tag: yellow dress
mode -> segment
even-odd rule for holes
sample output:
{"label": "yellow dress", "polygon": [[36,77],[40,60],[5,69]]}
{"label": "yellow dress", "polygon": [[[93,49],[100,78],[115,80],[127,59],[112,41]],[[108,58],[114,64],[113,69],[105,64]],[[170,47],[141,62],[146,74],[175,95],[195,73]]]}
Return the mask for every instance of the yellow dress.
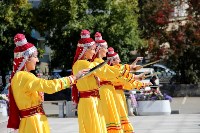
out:
{"label": "yellow dress", "polygon": [[[105,119],[107,130],[108,133],[123,133],[122,126],[121,128],[120,118],[117,107],[115,102],[116,96],[116,94],[114,86],[111,84],[106,84],[104,85],[100,85],[99,91],[100,97],[100,103],[102,107],[103,113],[105,117]],[[97,58],[93,61],[100,63],[104,61],[105,60],[99,59],[101,58]],[[99,77],[101,82],[106,81],[107,81],[106,79],[102,78]],[[115,68],[110,66],[110,69],[115,69]],[[111,81],[117,80],[117,78],[116,78]],[[106,74],[107,76],[109,75],[107,74]]]}
{"label": "yellow dress", "polygon": [[[132,78],[133,82],[126,83],[128,82],[124,80],[120,80],[112,82],[114,86],[122,86],[122,89],[117,89],[116,90],[116,98],[115,100],[119,114],[122,127],[122,128],[124,132],[125,133],[134,133],[134,129],[128,117],[128,112],[127,107],[126,98],[124,94],[124,90],[123,89],[130,90],[136,87],[139,88],[143,85],[142,82],[138,81],[136,81],[133,79]],[[119,68],[121,64],[117,65],[116,65],[113,67]],[[133,75],[129,73],[127,77],[132,77],[129,75]]]}
{"label": "yellow dress", "polygon": [[[29,108],[36,106],[40,104],[42,100],[40,94],[39,96],[39,92],[43,92],[48,93],[50,94],[61,90],[66,88],[70,86],[70,79],[66,77],[64,78],[57,79],[51,80],[47,80],[39,78],[37,78],[34,74],[24,71],[20,71],[16,73],[12,79],[11,84],[14,97],[15,100],[18,108],[21,110]],[[49,125],[47,119],[46,115],[36,114],[30,117],[22,118],[21,117],[19,129],[19,133],[50,133]]]}
{"label": "yellow dress", "polygon": [[[81,98],[79,99],[78,108],[78,112],[79,132],[82,133],[106,133],[107,131],[105,126],[105,122],[103,113],[102,112],[102,107],[100,103],[99,105],[99,99],[96,97],[91,97],[93,96],[86,98]],[[115,78],[121,74],[123,72],[118,69],[109,70],[108,65],[106,65],[102,67],[95,71],[90,75],[78,80],[76,84],[77,88],[79,92],[87,92],[92,91],[98,89],[99,85],[97,81],[96,76],[102,78],[109,80],[111,80]],[[72,69],[74,74],[77,74],[78,71],[87,68],[92,68],[98,64],[100,63],[91,62],[84,60],[79,60],[75,62]]]}

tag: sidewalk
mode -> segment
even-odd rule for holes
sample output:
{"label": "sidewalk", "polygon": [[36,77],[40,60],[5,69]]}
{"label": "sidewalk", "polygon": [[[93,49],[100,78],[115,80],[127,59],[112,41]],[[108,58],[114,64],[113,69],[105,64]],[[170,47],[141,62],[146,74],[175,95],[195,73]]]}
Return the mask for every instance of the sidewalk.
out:
{"label": "sidewalk", "polygon": [[[134,127],[136,133],[200,133],[200,114],[186,114],[188,115],[182,114],[178,114],[180,115],[159,116],[138,116],[134,117],[132,116],[131,115],[130,120]],[[77,118],[48,118],[50,125],[51,129],[51,133],[78,133],[79,129],[78,128],[78,122]]]}
{"label": "sidewalk", "polygon": [[[130,116],[130,120],[134,127],[136,133],[200,133],[200,114],[176,114],[178,115],[160,116],[134,116],[136,117]],[[76,118],[56,118],[48,117],[48,120],[50,124],[51,133],[78,133],[79,130],[78,125],[78,119]],[[2,117],[0,114],[0,121],[1,119],[0,128],[0,132],[3,133],[8,133],[8,131],[6,128],[7,121],[7,117]]]}
{"label": "sidewalk", "polygon": [[[179,110],[179,114],[174,114],[166,116],[134,116],[136,117],[130,116],[130,120],[134,127],[136,133],[200,133],[200,108],[199,103],[200,97],[182,97],[180,98],[174,98],[171,104],[172,111],[173,110]],[[78,125],[78,119],[76,118],[64,118],[52,117],[48,117],[48,120],[50,124],[51,133],[78,133],[79,130]],[[58,114],[58,106],[54,104],[45,104],[44,107],[45,111],[48,116],[56,116],[52,114]],[[9,133],[8,129],[6,128],[7,122],[7,117],[3,117],[0,113],[0,133]]]}

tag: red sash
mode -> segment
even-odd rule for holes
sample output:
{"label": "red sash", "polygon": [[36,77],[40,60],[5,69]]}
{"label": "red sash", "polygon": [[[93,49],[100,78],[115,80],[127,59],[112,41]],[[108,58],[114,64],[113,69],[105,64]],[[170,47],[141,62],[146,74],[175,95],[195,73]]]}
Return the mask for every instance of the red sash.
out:
{"label": "red sash", "polygon": [[115,88],[115,90],[123,90],[123,86],[121,85],[117,85],[119,86],[114,86]]}
{"label": "red sash", "polygon": [[111,81],[101,81],[100,84],[100,86],[105,85],[113,85]]}
{"label": "red sash", "polygon": [[37,114],[44,115],[45,115],[45,113],[41,104],[33,107],[31,107],[26,109],[20,110],[20,117],[23,118],[29,117]]}
{"label": "red sash", "polygon": [[84,98],[95,97],[99,97],[97,98],[101,97],[99,95],[99,90],[97,89],[89,91],[81,91],[79,92],[80,96],[79,94],[80,98]]}

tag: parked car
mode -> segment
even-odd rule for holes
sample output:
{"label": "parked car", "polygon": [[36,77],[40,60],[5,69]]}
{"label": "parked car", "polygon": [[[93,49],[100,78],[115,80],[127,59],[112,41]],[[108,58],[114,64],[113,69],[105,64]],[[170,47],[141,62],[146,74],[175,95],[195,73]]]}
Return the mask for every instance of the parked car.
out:
{"label": "parked car", "polygon": [[[71,88],[67,88],[67,89],[62,90],[53,94],[46,94],[45,92],[44,96],[44,100],[47,101],[63,100],[71,101]],[[58,69],[54,69],[52,72],[52,74],[51,79],[55,79],[71,75],[72,70],[71,69],[65,70]]]}
{"label": "parked car", "polygon": [[4,86],[0,94],[8,94],[8,90],[9,84],[8,82],[5,87]]}
{"label": "parked car", "polygon": [[172,79],[176,74],[174,71],[168,68],[164,65],[160,64],[155,64],[151,66],[153,67],[152,68],[156,71],[154,72],[158,72],[158,74],[157,74],[160,80],[160,83],[170,83],[170,82]]}
{"label": "parked car", "polygon": [[71,69],[64,70],[60,69],[54,69],[52,72],[52,77],[53,79],[57,78],[55,79],[60,78],[64,76],[68,76],[71,75],[72,71]]}

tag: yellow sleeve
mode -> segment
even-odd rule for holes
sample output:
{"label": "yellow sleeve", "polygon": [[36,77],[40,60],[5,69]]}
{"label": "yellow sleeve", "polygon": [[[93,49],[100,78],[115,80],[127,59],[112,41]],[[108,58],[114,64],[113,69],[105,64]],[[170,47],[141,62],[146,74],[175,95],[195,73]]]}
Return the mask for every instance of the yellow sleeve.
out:
{"label": "yellow sleeve", "polygon": [[22,88],[25,88],[27,92],[28,91],[37,91],[44,92],[50,94],[51,94],[64,89],[70,87],[70,83],[72,82],[69,77],[59,78],[60,79],[46,80],[41,78],[37,78],[36,76],[31,73],[25,72],[26,71],[21,71],[17,73],[16,73],[12,80],[12,84],[20,87],[21,86],[25,86]]}
{"label": "yellow sleeve", "polygon": [[[124,71],[128,71],[123,65],[118,68],[105,64],[107,65],[105,65],[94,71],[91,75],[94,75],[104,80],[110,80],[108,81],[115,79],[117,77],[123,77],[123,75],[122,74],[126,72]],[[92,68],[99,64],[99,62],[91,62],[84,60],[78,60],[78,62],[77,60],[73,66],[73,74],[77,74],[80,70],[88,68]]]}
{"label": "yellow sleeve", "polygon": [[144,85],[144,83],[138,80],[133,79],[129,80],[128,80],[121,78],[120,82],[124,83],[123,84],[124,89],[127,90],[138,89],[139,91],[141,87],[142,88]]}
{"label": "yellow sleeve", "polygon": [[[143,82],[136,80],[135,79],[135,75],[131,73],[130,72],[130,65],[126,64],[123,66],[125,67],[125,71],[123,75],[121,76],[123,77],[119,77],[119,81],[123,83],[124,87],[124,89],[129,90],[135,89],[135,88],[139,90],[144,84],[143,83]],[[119,65],[115,65],[115,67],[119,67],[123,65],[120,64]]]}

